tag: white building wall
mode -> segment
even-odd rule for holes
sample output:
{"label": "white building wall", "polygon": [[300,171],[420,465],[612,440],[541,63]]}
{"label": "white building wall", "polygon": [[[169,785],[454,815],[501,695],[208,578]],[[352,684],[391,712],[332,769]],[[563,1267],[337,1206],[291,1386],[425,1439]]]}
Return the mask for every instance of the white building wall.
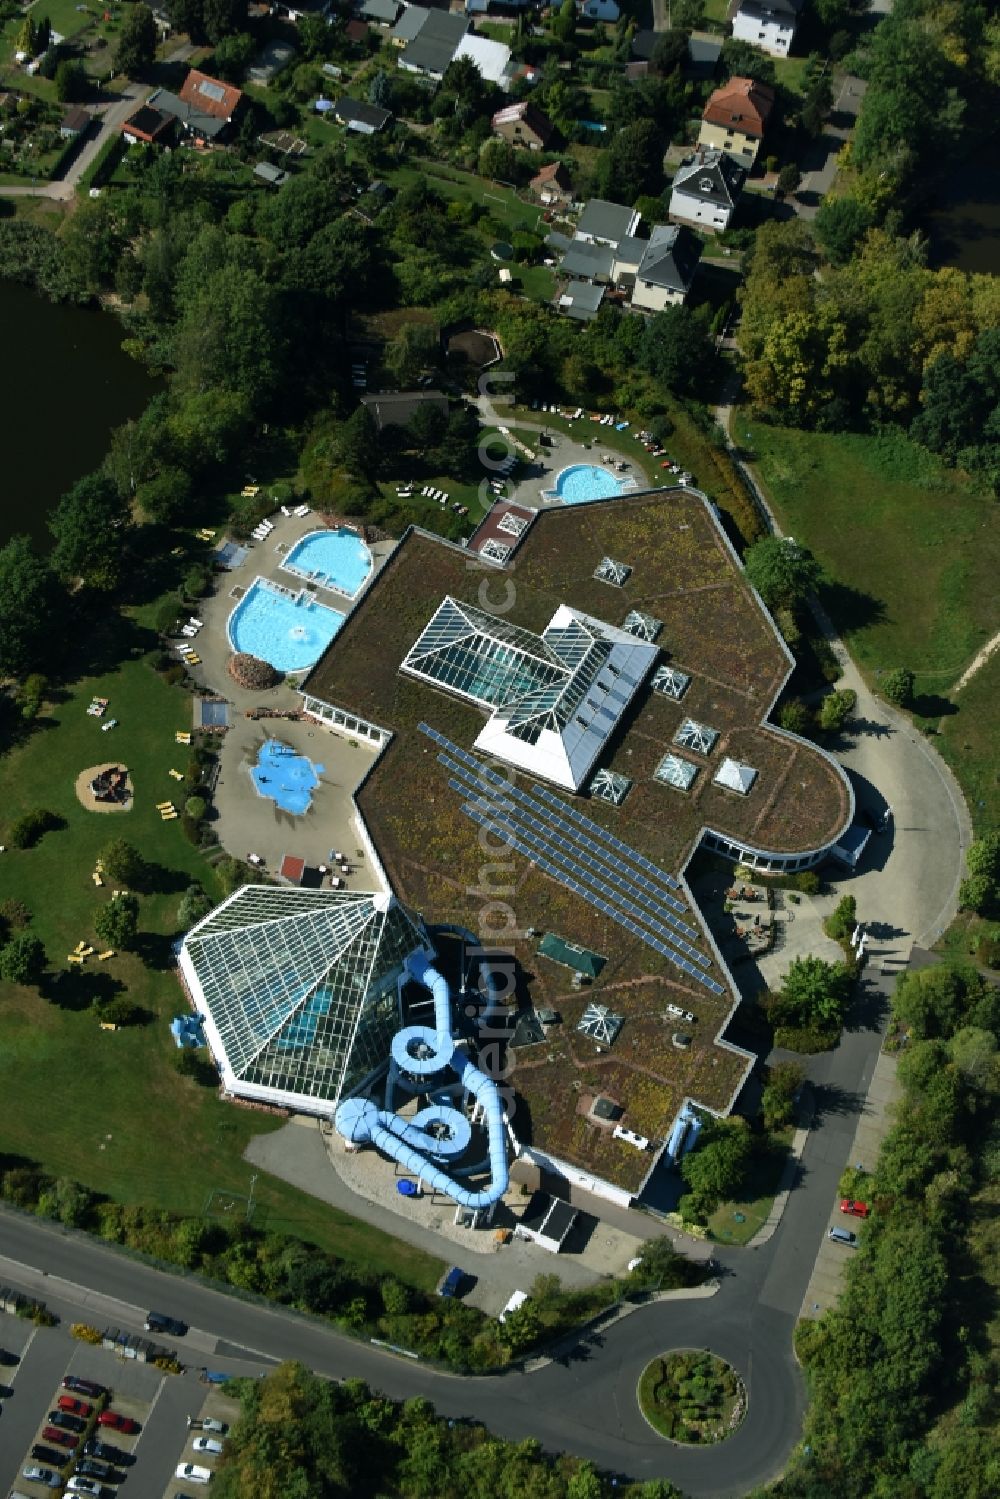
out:
{"label": "white building wall", "polygon": [[713,232],[720,232],[728,227],[732,211],[682,189],[674,188],[671,194],[669,209],[670,216],[698,226]]}
{"label": "white building wall", "polygon": [[741,8],[733,19],[733,37],[744,41],[774,56],[788,57],[795,32],[795,25],[788,16],[775,17],[757,16],[745,13]]}
{"label": "white building wall", "polygon": [[540,1150],[534,1147],[521,1146],[520,1156],[541,1168],[563,1177],[573,1185],[594,1195],[624,1208],[629,1206],[632,1200],[632,1194]]}
{"label": "white building wall", "polygon": [[664,310],[667,306],[680,305],[685,301],[685,293],[674,291],[637,279],[632,294],[632,304],[634,308],[655,312]]}

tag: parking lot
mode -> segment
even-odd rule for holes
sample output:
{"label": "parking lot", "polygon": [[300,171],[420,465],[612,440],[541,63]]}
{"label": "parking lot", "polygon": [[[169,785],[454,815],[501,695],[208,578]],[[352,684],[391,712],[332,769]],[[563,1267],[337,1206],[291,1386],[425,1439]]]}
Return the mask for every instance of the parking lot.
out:
{"label": "parking lot", "polygon": [[[217,1466],[224,1436],[240,1407],[218,1389],[72,1338],[65,1326],[38,1329],[23,1319],[0,1312],[0,1398],[3,1408],[0,1448],[0,1494],[35,1499],[56,1493],[77,1493],[138,1499],[176,1499],[210,1480],[202,1476]],[[200,1471],[182,1480],[176,1475],[180,1464],[193,1464]],[[195,1442],[213,1444],[200,1452]]]}

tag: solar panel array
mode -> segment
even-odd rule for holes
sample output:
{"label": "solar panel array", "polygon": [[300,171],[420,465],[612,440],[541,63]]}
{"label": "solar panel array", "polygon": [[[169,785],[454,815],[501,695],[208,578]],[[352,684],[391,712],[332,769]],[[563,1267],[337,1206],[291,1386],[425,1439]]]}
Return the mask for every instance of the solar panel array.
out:
{"label": "solar panel array", "polygon": [[704,987],[721,995],[726,991],[709,975],[710,960],[686,938],[697,940],[698,932],[672,913],[688,916],[687,907],[664,888],[679,889],[678,881],[636,851],[544,788],[533,786],[536,799],[422,722],[418,727],[440,747],[439,760],[450,773],[448,786],[464,798],[461,810],[471,821],[488,828],[554,879],[640,939]]}

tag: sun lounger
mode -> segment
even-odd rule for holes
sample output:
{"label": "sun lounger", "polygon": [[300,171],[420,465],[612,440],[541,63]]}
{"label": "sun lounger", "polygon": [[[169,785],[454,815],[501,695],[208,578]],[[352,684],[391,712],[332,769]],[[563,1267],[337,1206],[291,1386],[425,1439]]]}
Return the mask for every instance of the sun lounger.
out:
{"label": "sun lounger", "polygon": [[203,621],[193,616],[189,618],[188,624],[197,629],[203,628]]}
{"label": "sun lounger", "polygon": [[100,874],[95,871],[92,875],[92,879],[95,886],[99,887],[103,886],[103,880]]}
{"label": "sun lounger", "polygon": [[170,768],[167,773],[174,779],[181,782],[184,778],[182,773],[174,768]]}
{"label": "sun lounger", "polygon": [[102,732],[108,732],[117,726],[117,719],[112,719],[101,726]]}
{"label": "sun lounger", "polygon": [[297,517],[303,517],[310,513],[310,506],[303,504],[295,508],[294,513]]}
{"label": "sun lounger", "polygon": [[167,800],[157,804],[155,804],[157,809],[161,811],[165,809],[169,808],[173,805],[171,801]]}
{"label": "sun lounger", "polygon": [[165,821],[174,820],[178,817],[179,813],[175,810],[161,814],[161,820]]}
{"label": "sun lounger", "polygon": [[81,956],[85,958],[94,954],[96,949],[93,946],[88,944],[81,951]]}
{"label": "sun lounger", "polygon": [[84,961],[83,957],[78,954],[72,953],[67,955],[67,960],[69,963],[82,965]]}
{"label": "sun lounger", "polygon": [[81,939],[76,946],[74,950],[77,953],[81,953],[87,944],[85,939]]}
{"label": "sun lounger", "polygon": [[181,628],[181,634],[188,638],[193,638],[198,633],[194,626],[186,625]]}
{"label": "sun lounger", "polygon": [[188,731],[175,731],[175,742],[183,744],[190,744],[191,740],[191,733]]}
{"label": "sun lounger", "polygon": [[97,955],[99,961],[105,961],[115,956],[116,952],[112,949],[109,949],[102,952]]}
{"label": "sun lounger", "polygon": [[201,657],[192,653],[185,657],[186,664],[190,666],[201,664]]}

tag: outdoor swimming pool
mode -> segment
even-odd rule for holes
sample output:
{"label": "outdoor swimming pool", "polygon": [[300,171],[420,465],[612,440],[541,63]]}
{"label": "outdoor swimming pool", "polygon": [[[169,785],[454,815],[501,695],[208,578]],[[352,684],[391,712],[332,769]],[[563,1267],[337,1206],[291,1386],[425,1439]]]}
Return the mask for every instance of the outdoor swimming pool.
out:
{"label": "outdoor swimming pool", "polygon": [[563,469],[557,477],[554,489],[545,492],[547,496],[558,498],[565,504],[579,504],[620,494],[626,486],[609,470],[600,466],[577,464]]}
{"label": "outdoor swimming pool", "polygon": [[267,661],[278,670],[286,673],[302,671],[313,665],[337,633],[344,620],[343,615],[308,598],[302,599],[277,590],[258,576],[231,613],[228,624],[229,641],[234,651],[248,653]]}
{"label": "outdoor swimming pool", "polygon": [[312,532],[299,540],[291,549],[281,566],[319,586],[332,588],[352,598],[356,595],[371,571],[372,557],[366,545],[354,531],[345,528]]}
{"label": "outdoor swimming pool", "polygon": [[257,765],[251,768],[251,777],[259,795],[273,800],[280,809],[294,815],[303,815],[311,806],[313,790],[320,784],[319,777],[324,768],[278,740],[267,739],[258,751]]}

